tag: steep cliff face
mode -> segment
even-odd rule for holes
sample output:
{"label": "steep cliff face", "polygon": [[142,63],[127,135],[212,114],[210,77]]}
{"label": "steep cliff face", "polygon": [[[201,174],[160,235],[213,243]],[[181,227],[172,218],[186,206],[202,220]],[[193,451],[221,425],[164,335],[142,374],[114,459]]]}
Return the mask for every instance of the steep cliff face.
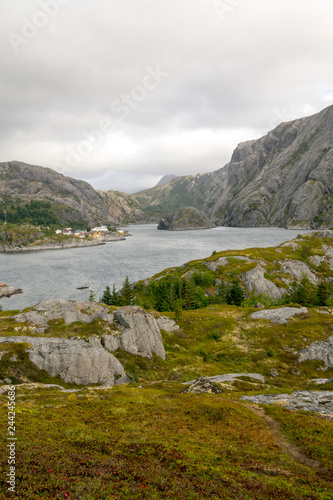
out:
{"label": "steep cliff face", "polygon": [[0,201],[12,200],[19,202],[28,202],[32,200],[46,200],[57,206],[57,211],[62,220],[70,222],[79,220],[91,225],[98,223],[108,223],[113,224],[117,221],[108,211],[104,205],[102,196],[94,190],[92,186],[86,182],[62,175],[48,168],[30,165],[20,162],[13,161],[9,162],[0,163]]}
{"label": "steep cliff face", "polygon": [[259,140],[246,142],[239,145],[234,152],[230,163],[214,175],[216,187],[212,191],[205,208],[218,224],[237,226],[255,226],[272,225],[308,228],[321,226],[328,227],[332,224],[333,208],[333,105],[320,113],[313,116],[282,124]]}
{"label": "steep cliff face", "polygon": [[242,143],[236,148],[229,163],[215,172],[177,178],[167,184],[138,193],[134,196],[141,205],[150,209],[166,213],[190,205],[202,210],[218,225],[237,226],[277,226],[303,228],[331,227],[333,219],[333,105],[315,115],[281,124],[262,138]]}

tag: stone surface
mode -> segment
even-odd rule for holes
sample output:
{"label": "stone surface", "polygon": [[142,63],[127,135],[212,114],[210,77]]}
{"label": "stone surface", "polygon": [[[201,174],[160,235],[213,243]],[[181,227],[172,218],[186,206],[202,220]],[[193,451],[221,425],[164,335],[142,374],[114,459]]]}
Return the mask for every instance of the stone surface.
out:
{"label": "stone surface", "polygon": [[100,319],[113,324],[114,316],[109,312],[108,308],[98,303],[86,301],[74,301],[59,299],[40,302],[30,311],[16,315],[14,319],[19,322],[30,322],[38,326],[38,332],[41,333],[47,329],[50,320],[59,319],[63,319],[66,324],[70,324],[74,322],[78,322],[89,323],[97,319]]}
{"label": "stone surface", "polygon": [[297,314],[304,314],[309,312],[305,307],[298,308],[288,307],[282,307],[275,309],[266,309],[255,312],[250,315],[254,319],[267,319],[274,323],[286,324],[288,320]]}
{"label": "stone surface", "polygon": [[143,309],[137,306],[124,306],[115,311],[114,316],[115,322],[119,329],[118,333],[114,335],[105,335],[104,340],[105,348],[112,352],[118,349],[123,350],[132,354],[138,354],[142,356],[151,358],[153,353],[165,360],[165,350],[163,345],[161,333],[157,323],[154,317]]}
{"label": "stone surface", "polygon": [[303,349],[299,350],[299,362],[310,360],[315,360],[322,361],[325,366],[324,370],[333,366],[333,335],[327,340],[314,343]]}
{"label": "stone surface", "polygon": [[0,289],[0,298],[7,297],[9,297],[15,294],[23,293],[23,289],[12,287],[5,285],[7,286],[1,286]]}
{"label": "stone surface", "polygon": [[283,261],[278,261],[281,266],[281,271],[291,276],[292,280],[300,281],[303,277],[303,275],[307,276],[310,282],[316,285],[319,281],[318,277],[311,271],[308,265],[304,262],[297,260],[293,260],[287,259]]}
{"label": "stone surface", "polygon": [[244,273],[241,277],[242,282],[249,292],[253,292],[256,294],[268,295],[274,299],[278,299],[282,297],[287,291],[287,289],[277,287],[273,282],[269,280],[264,277],[264,269],[260,265],[255,268],[249,271]]}
{"label": "stone surface", "polygon": [[[253,379],[258,380],[263,383],[265,383],[265,379],[263,375],[254,373],[233,373],[231,374],[227,374],[211,376],[212,377],[206,377],[206,379],[212,382],[225,382],[237,380],[241,380],[240,377],[248,377]],[[192,380],[187,382],[183,383],[184,385],[193,384],[196,380]]]}
{"label": "stone surface", "polygon": [[29,359],[40,369],[44,370],[53,377],[59,375],[66,383],[74,383],[79,385],[100,384],[107,386],[114,386],[114,374],[125,376],[124,370],[120,362],[110,353],[105,350],[102,345],[100,340],[95,338],[88,342],[81,340],[75,340],[56,338],[46,338],[17,336],[19,337],[0,337],[0,343],[23,343],[30,344],[29,353]]}
{"label": "stone surface", "polygon": [[157,318],[157,324],[159,328],[170,333],[179,329],[179,327],[175,322],[175,321],[171,319],[164,316],[161,316]]}
{"label": "stone surface", "polygon": [[200,377],[195,381],[188,387],[181,391],[181,393],[194,393],[196,394],[203,393],[218,394],[223,393],[223,390],[216,384],[207,378],[201,377]]}
{"label": "stone surface", "polygon": [[206,267],[214,272],[218,269],[218,267],[224,266],[228,265],[228,258],[226,257],[220,257],[220,258],[216,260],[208,261],[204,262],[204,264]]}
{"label": "stone surface", "polygon": [[333,392],[327,391],[296,391],[291,394],[283,394],[248,396],[241,396],[240,399],[259,404],[275,404],[293,410],[311,411],[326,415],[333,415]]}

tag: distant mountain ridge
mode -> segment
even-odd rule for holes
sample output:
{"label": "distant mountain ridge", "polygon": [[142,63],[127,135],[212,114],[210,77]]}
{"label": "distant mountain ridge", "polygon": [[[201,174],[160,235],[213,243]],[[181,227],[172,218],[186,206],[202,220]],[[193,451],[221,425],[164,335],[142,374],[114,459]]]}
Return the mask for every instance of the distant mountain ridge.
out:
{"label": "distant mountain ridge", "polygon": [[160,180],[155,186],[155,187],[166,184],[167,183],[171,181],[178,176],[177,176],[173,174],[166,174],[168,175],[164,175]]}
{"label": "distant mountain ridge", "polygon": [[16,161],[0,163],[0,202],[3,208],[8,200],[20,203],[32,200],[47,200],[56,205],[61,218],[69,223],[76,220],[84,221],[88,224],[108,224],[146,222],[158,222],[165,215],[185,207],[193,207],[203,212],[215,225],[247,227],[262,226],[275,226],[306,229],[333,227],[333,105],[314,115],[281,124],[260,139],[240,143],[233,152],[230,162],[220,169],[210,173],[173,177],[171,181],[161,184],[164,176],[157,186],[132,194],[115,191],[99,192],[86,182],[62,175],[48,168],[29,165]]}

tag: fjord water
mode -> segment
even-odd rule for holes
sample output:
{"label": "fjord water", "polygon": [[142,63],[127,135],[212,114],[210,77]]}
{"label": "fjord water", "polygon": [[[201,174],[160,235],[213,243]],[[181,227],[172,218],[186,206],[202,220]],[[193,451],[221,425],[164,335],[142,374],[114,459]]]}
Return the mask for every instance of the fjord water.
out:
{"label": "fjord water", "polygon": [[[134,225],[127,228],[131,235],[126,240],[112,242],[96,247],[0,254],[0,280],[11,286],[24,289],[24,293],[0,300],[3,310],[21,309],[34,305],[43,300],[63,298],[77,300],[87,300],[92,289],[98,300],[106,286],[115,284],[118,290],[127,274],[131,282],[147,278],[167,268],[178,266],[195,259],[209,257],[213,251],[273,246],[294,238],[303,231],[278,228],[239,228],[221,227],[205,230],[173,232],[156,230],[156,225]],[[85,286],[90,289],[79,290],[76,288]]]}

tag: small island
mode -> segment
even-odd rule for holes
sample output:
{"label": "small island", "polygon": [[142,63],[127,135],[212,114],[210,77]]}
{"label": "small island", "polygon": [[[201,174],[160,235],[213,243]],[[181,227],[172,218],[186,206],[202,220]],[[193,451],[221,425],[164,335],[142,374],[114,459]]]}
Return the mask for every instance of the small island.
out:
{"label": "small island", "polygon": [[193,207],[184,207],[170,214],[165,215],[160,221],[158,225],[157,229],[161,230],[178,231],[186,230],[190,230],[209,229],[217,226],[204,214],[195,208]]}

